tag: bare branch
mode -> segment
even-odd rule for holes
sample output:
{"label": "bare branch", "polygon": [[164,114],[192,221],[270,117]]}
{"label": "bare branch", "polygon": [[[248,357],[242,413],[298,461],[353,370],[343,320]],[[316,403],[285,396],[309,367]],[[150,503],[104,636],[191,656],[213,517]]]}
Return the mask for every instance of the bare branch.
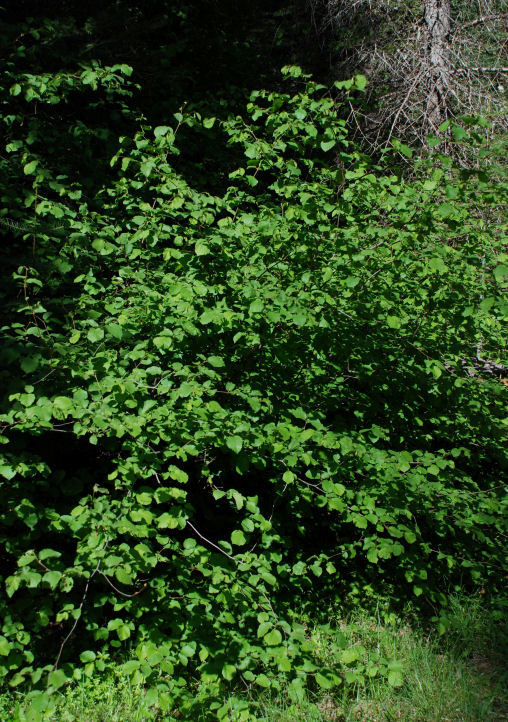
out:
{"label": "bare branch", "polygon": [[[83,608],[88,591],[90,583],[94,576],[98,573],[100,568],[101,560],[99,560],[95,569],[91,574],[87,580],[84,591],[79,608],[78,609],[78,614],[70,630],[62,642],[60,646],[59,651],[57,657],[53,666],[53,670],[57,669],[64,648],[67,642],[70,638],[75,630],[79,620],[81,616],[82,608]],[[48,687],[49,685],[49,676],[48,678]]]}
{"label": "bare branch", "polygon": [[474,20],[464,23],[454,28],[451,32],[459,32],[471,27],[474,27],[480,24],[483,24],[491,20],[501,20],[508,19],[508,14],[504,13],[499,14],[482,15]]}
{"label": "bare branch", "polygon": [[213,542],[201,534],[189,520],[187,520],[187,525],[190,526],[193,531],[205,542],[213,547],[236,564],[237,560],[226,552]]}

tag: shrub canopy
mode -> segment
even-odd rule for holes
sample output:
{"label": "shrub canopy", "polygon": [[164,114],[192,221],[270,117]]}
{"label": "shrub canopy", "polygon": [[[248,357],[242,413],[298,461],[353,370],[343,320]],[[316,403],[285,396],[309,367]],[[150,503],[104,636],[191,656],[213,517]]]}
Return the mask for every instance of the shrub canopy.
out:
{"label": "shrub canopy", "polygon": [[[129,107],[129,67],[119,65],[51,79],[38,75],[11,78],[2,99],[19,110],[3,119],[9,136],[2,185],[2,221],[9,239],[2,352],[1,459],[3,584],[0,671],[14,686],[29,681],[55,690],[73,675],[101,670],[130,650],[125,668],[138,681],[163,676],[170,698],[193,697],[189,674],[211,687],[240,677],[269,687],[274,669],[302,685],[308,674],[325,688],[341,681],[340,670],[316,668],[300,617],[303,612],[350,599],[424,602],[438,610],[450,588],[482,589],[495,596],[502,581],[503,467],[503,386],[493,372],[500,366],[503,267],[499,234],[489,221],[502,190],[481,173],[458,171],[438,151],[406,181],[388,153],[376,165],[355,147],[328,91],[293,68],[286,68],[288,92],[254,92],[243,116],[214,118],[183,110],[161,127],[131,118],[133,132],[119,139],[110,167],[94,177],[75,172],[93,162],[93,136],[86,155],[75,158],[76,138],[87,147],[84,124],[47,150],[41,131],[54,143],[57,136],[49,106],[96,91],[104,108]],[[192,144],[216,144],[227,170],[209,188]],[[366,80],[361,76],[338,87],[341,93],[361,94]],[[26,125],[19,120],[35,100],[43,110]],[[343,663],[354,671],[355,653],[345,649]],[[457,139],[480,142],[455,125]]]}

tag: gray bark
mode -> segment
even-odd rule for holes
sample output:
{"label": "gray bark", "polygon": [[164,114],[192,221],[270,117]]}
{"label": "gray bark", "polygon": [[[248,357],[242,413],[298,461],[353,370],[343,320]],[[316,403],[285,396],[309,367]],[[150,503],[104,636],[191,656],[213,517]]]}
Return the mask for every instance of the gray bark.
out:
{"label": "gray bark", "polygon": [[428,69],[428,90],[426,108],[426,117],[429,130],[435,132],[441,123],[447,119],[448,111],[447,98],[448,94],[450,70],[449,40],[450,32],[450,0],[424,0],[424,20],[427,37],[426,58]]}

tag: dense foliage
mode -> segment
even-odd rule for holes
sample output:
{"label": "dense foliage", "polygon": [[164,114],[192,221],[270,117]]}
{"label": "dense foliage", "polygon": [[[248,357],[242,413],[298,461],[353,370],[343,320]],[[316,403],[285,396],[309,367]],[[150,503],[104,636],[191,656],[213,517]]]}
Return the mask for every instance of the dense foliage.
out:
{"label": "dense foliage", "polygon": [[[365,670],[359,649],[344,648],[339,665],[316,664],[300,615],[353,599],[420,604],[439,618],[450,589],[478,589],[496,599],[503,580],[504,441],[503,406],[505,388],[495,373],[501,368],[504,260],[499,231],[491,221],[504,189],[482,173],[460,172],[438,150],[405,181],[388,153],[376,165],[348,139],[348,128],[328,90],[294,67],[284,68],[286,90],[254,92],[243,114],[212,117],[185,108],[155,127],[130,104],[136,89],[129,65],[92,65],[57,73],[29,73],[17,59],[10,64],[1,96],[5,149],[2,159],[1,216],[6,241],[1,406],[2,576],[6,594],[1,601],[0,671],[9,683],[58,690],[68,679],[128,659],[123,668],[137,681],[157,682],[164,704],[192,705],[195,691],[188,680],[199,679],[213,697],[223,684],[241,679],[268,688],[276,671],[299,686],[316,683],[325,688],[369,674],[385,674],[393,685],[400,679],[399,662],[385,659]],[[210,145],[221,158],[218,177],[202,178],[207,169],[193,150]],[[336,84],[335,93],[353,101],[364,93],[365,77]],[[119,141],[96,123],[95,108],[125,130]],[[454,124],[450,129],[457,142],[481,144],[481,136]],[[91,112],[85,120],[70,117],[81,103]]]}

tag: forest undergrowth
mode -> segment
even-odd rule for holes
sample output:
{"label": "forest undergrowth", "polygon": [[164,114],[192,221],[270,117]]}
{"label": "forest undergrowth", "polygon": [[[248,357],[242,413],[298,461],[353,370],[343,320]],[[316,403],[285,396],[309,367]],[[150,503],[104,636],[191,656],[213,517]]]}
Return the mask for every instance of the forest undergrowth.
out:
{"label": "forest undergrowth", "polygon": [[[151,69],[170,51],[150,48],[147,39],[95,43],[107,13],[93,30],[78,15],[1,26],[7,69],[0,82],[0,118],[4,141],[0,164],[0,223],[4,237],[0,369],[0,582],[0,670],[5,714],[15,719],[282,719],[502,719],[502,622],[506,607],[506,276],[506,176],[494,160],[492,123],[481,117],[450,117],[416,149],[399,140],[369,156],[350,127],[350,108],[362,108],[368,80],[363,73],[325,85],[294,64],[284,66],[276,81],[199,98],[176,82],[173,96],[152,111],[155,76],[124,60],[146,48]],[[182,43],[190,31],[181,12]]]}

